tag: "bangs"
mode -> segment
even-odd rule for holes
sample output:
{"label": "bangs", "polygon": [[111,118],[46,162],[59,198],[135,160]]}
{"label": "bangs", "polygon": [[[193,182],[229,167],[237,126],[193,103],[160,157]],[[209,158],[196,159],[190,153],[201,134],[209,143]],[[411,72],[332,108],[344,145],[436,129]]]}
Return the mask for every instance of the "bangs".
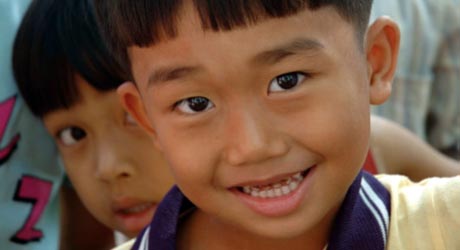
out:
{"label": "bangs", "polygon": [[113,56],[106,46],[100,35],[94,13],[89,0],[68,1],[58,0],[42,0],[32,2],[22,21],[15,40],[13,51],[13,71],[20,92],[32,112],[38,117],[42,117],[48,113],[62,108],[67,109],[79,101],[80,95],[76,81],[76,74],[81,75],[91,86],[99,91],[106,91],[115,89],[125,80],[129,80],[129,74],[123,72],[123,68]]}
{"label": "bangs", "polygon": [[[272,18],[281,18],[296,14],[306,9],[315,10],[327,6],[331,6],[348,22],[353,25],[356,31],[356,36],[358,41],[362,40],[367,28],[372,4],[372,0],[134,0],[94,0],[99,25],[102,31],[106,43],[116,59],[123,67],[132,80],[130,59],[127,53],[127,48],[131,46],[146,47],[154,45],[162,41],[175,38],[178,34],[177,27],[182,9],[186,1],[190,1],[199,17],[203,30],[226,31],[255,24],[261,21]],[[362,44],[358,45],[362,48]]]}
{"label": "bangs", "polygon": [[[73,69],[69,64],[63,50],[57,31],[56,19],[49,15],[42,15],[37,18],[32,18],[36,13],[44,11],[36,2],[33,2],[25,16],[16,36],[13,51],[13,67],[14,73],[20,92],[33,114],[41,117],[45,114],[56,109],[63,108],[68,108],[79,99],[79,95],[74,80],[74,74]],[[50,12],[57,11],[54,7]],[[47,25],[50,23],[54,23],[54,25]]]}
{"label": "bangs", "polygon": [[[270,18],[280,18],[293,15],[308,8],[314,10],[327,6],[333,6],[343,18],[354,25],[359,35],[363,35],[368,23],[372,0],[224,0],[138,0],[134,1],[128,0],[114,0],[110,1],[100,0],[95,0],[96,10],[99,17],[99,22],[112,50],[120,56],[127,47],[135,45],[141,47],[151,46],[163,40],[172,39],[178,35],[177,27],[181,9],[186,1],[191,1],[200,18],[203,30],[226,31],[234,28],[248,26]],[[127,56],[123,55],[121,60],[127,60]]]}
{"label": "bangs", "polygon": [[[108,4],[97,4],[100,0],[96,0],[96,7],[101,20],[102,28],[108,38],[110,46],[118,52],[132,45],[143,47],[153,45],[163,40],[171,39],[177,36],[177,26],[180,16],[179,14],[183,5],[184,0],[169,0],[115,1]],[[284,1],[276,0],[230,0],[226,1],[204,0],[193,0],[194,7],[200,18],[203,30],[224,31],[230,30],[237,27],[242,27],[257,23],[259,21],[270,18],[279,18],[294,14],[308,7],[308,1],[302,0],[288,0]]]}

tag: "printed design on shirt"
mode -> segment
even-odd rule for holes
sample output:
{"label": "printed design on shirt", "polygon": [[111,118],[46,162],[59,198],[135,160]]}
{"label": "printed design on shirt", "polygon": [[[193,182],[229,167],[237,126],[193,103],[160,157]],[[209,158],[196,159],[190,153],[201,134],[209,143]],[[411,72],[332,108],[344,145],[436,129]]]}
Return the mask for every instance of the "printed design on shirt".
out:
{"label": "printed design on shirt", "polygon": [[[6,131],[7,126],[10,120],[11,116],[17,98],[18,97],[14,96],[0,103],[0,141],[3,141]],[[19,134],[13,135],[13,137],[5,147],[0,148],[0,166],[8,160],[12,155],[16,149],[20,138]]]}
{"label": "printed design on shirt", "polygon": [[15,201],[29,203],[33,205],[30,213],[22,227],[9,239],[13,242],[21,244],[25,244],[34,241],[40,241],[44,237],[43,232],[39,229],[35,228],[35,226],[39,220],[49,200],[52,190],[52,182],[28,175],[23,175],[21,179],[18,183],[14,198]]}

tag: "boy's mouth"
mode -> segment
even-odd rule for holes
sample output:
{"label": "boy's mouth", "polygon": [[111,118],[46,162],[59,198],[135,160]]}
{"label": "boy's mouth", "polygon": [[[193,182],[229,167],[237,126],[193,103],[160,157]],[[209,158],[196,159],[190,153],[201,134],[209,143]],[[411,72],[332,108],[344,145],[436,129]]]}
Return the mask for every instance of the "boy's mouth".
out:
{"label": "boy's mouth", "polygon": [[315,178],[316,169],[316,165],[313,165],[302,171],[274,178],[264,181],[241,184],[235,187],[231,190],[236,197],[245,205],[258,214],[265,216],[274,217],[286,215],[296,210],[309,195],[309,191]]}
{"label": "boy's mouth", "polygon": [[249,186],[245,186],[237,187],[238,191],[242,192],[253,197],[261,198],[266,199],[281,197],[287,195],[296,190],[305,177],[309,172],[311,168],[304,170],[305,171],[298,172],[277,182],[264,185]]}

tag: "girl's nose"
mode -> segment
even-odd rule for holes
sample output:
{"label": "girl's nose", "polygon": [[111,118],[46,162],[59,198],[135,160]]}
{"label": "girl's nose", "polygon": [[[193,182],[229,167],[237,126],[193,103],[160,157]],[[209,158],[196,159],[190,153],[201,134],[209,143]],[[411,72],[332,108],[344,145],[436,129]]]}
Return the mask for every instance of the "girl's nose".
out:
{"label": "girl's nose", "polygon": [[102,180],[107,182],[111,182],[122,179],[126,179],[132,177],[134,173],[134,168],[133,163],[129,156],[130,155],[125,152],[129,151],[126,146],[119,142],[112,142],[103,143],[97,151],[98,153],[96,162],[97,166],[97,176]]}

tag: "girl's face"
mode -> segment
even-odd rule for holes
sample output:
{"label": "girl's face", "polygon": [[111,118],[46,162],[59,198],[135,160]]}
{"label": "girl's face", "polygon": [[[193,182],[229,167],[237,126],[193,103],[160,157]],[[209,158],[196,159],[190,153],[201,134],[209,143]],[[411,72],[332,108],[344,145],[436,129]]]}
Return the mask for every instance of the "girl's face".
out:
{"label": "girl's face", "polygon": [[45,124],[50,134],[54,136],[61,154],[67,173],[80,197],[87,208],[102,223],[131,237],[136,235],[150,222],[159,202],[173,184],[173,179],[162,156],[154,147],[153,143],[124,110],[119,101],[115,91],[100,92],[91,87],[82,77],[77,76],[77,81],[81,95],[81,100],[69,109],[63,109],[52,112],[44,117]]}

